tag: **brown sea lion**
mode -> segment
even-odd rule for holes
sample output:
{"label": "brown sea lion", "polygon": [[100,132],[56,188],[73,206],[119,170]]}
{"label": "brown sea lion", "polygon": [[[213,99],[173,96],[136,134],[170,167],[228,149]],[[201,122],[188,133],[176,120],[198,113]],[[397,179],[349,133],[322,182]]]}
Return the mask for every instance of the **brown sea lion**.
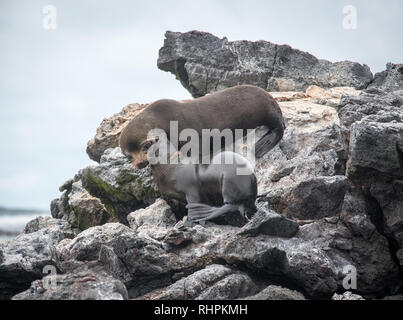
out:
{"label": "brown sea lion", "polygon": [[254,129],[260,126],[265,126],[270,130],[255,144],[255,157],[260,158],[275,146],[282,138],[285,126],[281,111],[277,103],[269,93],[259,87],[248,85],[240,85],[198,98],[186,101],[180,101],[165,99],[159,100],[151,104],[143,111],[128,123],[122,131],[120,138],[120,146],[124,154],[133,160],[133,164],[140,169],[148,164],[145,150],[152,142],[146,140],[149,131],[157,128],[165,131],[170,141],[170,121],[178,121],[179,132],[185,129],[194,129],[201,137],[202,129],[216,129],[220,130],[229,129],[233,131],[237,129]]}

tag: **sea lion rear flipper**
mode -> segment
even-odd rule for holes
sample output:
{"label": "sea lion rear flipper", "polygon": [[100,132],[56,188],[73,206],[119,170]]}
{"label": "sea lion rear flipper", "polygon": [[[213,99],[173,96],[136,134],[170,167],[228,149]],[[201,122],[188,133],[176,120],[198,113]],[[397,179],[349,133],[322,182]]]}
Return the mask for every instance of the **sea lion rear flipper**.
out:
{"label": "sea lion rear flipper", "polygon": [[239,207],[231,204],[226,204],[219,208],[210,206],[204,204],[196,203],[191,203],[186,206],[188,209],[188,217],[190,220],[195,222],[206,221],[214,219],[229,212],[233,212]]}
{"label": "sea lion rear flipper", "polygon": [[262,157],[268,152],[276,146],[276,145],[281,139],[283,135],[281,130],[275,129],[274,130],[267,132],[260,140],[256,142],[255,147],[255,155],[258,159]]}

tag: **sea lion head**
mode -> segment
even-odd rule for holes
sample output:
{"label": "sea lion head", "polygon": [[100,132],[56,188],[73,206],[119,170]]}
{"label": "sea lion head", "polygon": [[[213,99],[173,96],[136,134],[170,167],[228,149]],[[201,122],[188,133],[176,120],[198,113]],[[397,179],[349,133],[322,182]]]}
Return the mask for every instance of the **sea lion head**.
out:
{"label": "sea lion head", "polygon": [[119,139],[119,144],[123,154],[129,159],[136,168],[141,169],[148,165],[147,151],[155,141],[147,139],[147,135],[144,135],[142,130],[131,130],[129,125],[123,129]]}

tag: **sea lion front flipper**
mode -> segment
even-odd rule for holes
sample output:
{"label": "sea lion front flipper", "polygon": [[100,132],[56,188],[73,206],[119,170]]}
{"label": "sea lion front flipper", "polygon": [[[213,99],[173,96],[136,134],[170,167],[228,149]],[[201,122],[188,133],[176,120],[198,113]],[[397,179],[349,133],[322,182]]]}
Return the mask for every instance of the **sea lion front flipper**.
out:
{"label": "sea lion front flipper", "polygon": [[238,209],[238,205],[226,204],[221,207],[217,208],[218,207],[213,207],[203,204],[197,204],[193,203],[187,205],[188,211],[188,218],[195,222],[206,221],[214,219],[219,217],[227,213],[236,211]]}
{"label": "sea lion front flipper", "polygon": [[267,132],[261,139],[256,142],[255,147],[255,155],[258,159],[262,157],[268,152],[275,147],[277,143],[281,140],[282,136],[282,134],[280,130],[274,129],[274,130]]}
{"label": "sea lion front flipper", "polygon": [[203,219],[209,216],[216,208],[204,204],[198,203],[187,203],[189,204],[185,206],[188,210],[188,219],[193,222],[198,222]]}

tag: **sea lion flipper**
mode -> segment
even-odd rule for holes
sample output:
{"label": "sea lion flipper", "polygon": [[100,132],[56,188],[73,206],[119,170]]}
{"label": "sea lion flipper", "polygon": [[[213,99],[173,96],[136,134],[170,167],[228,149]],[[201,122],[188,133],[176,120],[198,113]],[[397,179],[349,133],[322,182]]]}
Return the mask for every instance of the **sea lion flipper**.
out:
{"label": "sea lion flipper", "polygon": [[226,204],[221,207],[217,208],[218,207],[211,207],[207,205],[201,204],[191,204],[194,205],[190,208],[189,206],[188,213],[188,218],[195,222],[206,221],[214,219],[219,217],[227,213],[235,211],[238,209],[238,206],[230,204]]}
{"label": "sea lion flipper", "polygon": [[204,220],[211,214],[213,213],[216,208],[204,204],[198,203],[189,203],[186,207],[188,210],[188,219],[195,222],[200,222],[198,221]]}
{"label": "sea lion flipper", "polygon": [[255,156],[258,158],[264,157],[263,156],[272,149],[273,149],[282,137],[282,131],[280,131],[276,129],[273,130],[268,132],[256,142],[255,147]]}

